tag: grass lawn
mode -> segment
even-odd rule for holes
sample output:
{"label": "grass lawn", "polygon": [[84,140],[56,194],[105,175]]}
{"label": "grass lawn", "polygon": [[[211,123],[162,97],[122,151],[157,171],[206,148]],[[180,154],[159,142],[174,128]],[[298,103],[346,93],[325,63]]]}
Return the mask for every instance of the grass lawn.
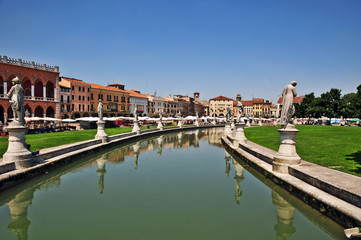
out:
{"label": "grass lawn", "polygon": [[[96,129],[89,129],[91,130],[71,131],[60,132],[48,133],[36,134],[26,135],[26,143],[31,145],[30,151],[34,151],[37,149],[42,149],[68,144],[87,140],[94,139],[97,131]],[[105,131],[109,136],[132,131],[132,127],[124,127],[120,128],[106,128]],[[6,151],[8,146],[8,137],[0,137],[0,159]],[[145,127],[140,127],[143,130],[148,128]],[[149,128],[156,128],[156,126],[152,126]],[[163,126],[166,127],[172,127],[170,126]]]}
{"label": "grass lawn", "polygon": [[[361,128],[359,127],[318,126],[304,125],[295,125],[300,132],[296,135],[296,147],[298,155],[304,160],[327,167],[331,167],[337,170],[359,176],[361,176]],[[254,127],[245,129],[245,136],[251,141],[274,150],[278,151],[280,140],[280,135],[277,130],[280,127],[272,127],[265,126],[261,127]]]}

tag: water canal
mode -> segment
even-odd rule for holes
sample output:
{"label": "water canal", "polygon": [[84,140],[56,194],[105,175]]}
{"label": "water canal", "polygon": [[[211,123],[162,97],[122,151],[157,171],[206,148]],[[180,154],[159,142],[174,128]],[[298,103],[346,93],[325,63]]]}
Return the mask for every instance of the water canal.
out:
{"label": "water canal", "polygon": [[21,239],[37,240],[44,239],[84,239],[88,240],[95,239],[218,239],[343,239],[343,229],[338,225],[281,189],[259,174],[225,152],[221,142],[222,128],[196,130],[178,133],[173,133],[123,145],[105,152],[98,153],[3,192],[0,195],[0,240]]}

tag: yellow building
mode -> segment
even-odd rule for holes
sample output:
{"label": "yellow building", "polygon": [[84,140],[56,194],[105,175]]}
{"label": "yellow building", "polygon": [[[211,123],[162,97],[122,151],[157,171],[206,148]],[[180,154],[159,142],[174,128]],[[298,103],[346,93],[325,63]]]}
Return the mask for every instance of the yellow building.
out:
{"label": "yellow building", "polygon": [[233,110],[233,104],[234,100],[233,99],[222,96],[220,96],[210,99],[209,104],[209,111],[210,111],[209,115],[212,116],[221,117],[225,117],[227,113],[228,109]]}
{"label": "yellow building", "polygon": [[129,116],[129,100],[130,94],[124,90],[113,87],[107,87],[97,84],[91,84],[90,93],[90,102],[91,106],[92,116],[97,116],[97,108],[99,103],[99,99],[102,99],[104,112],[104,116],[112,117],[115,116]]}

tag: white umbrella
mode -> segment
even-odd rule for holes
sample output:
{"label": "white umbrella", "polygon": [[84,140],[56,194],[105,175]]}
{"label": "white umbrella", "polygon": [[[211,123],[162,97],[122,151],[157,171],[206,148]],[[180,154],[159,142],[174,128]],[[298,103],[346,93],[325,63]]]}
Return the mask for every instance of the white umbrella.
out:
{"label": "white umbrella", "polygon": [[76,120],[72,119],[63,119],[60,121],[65,122],[76,122]]}

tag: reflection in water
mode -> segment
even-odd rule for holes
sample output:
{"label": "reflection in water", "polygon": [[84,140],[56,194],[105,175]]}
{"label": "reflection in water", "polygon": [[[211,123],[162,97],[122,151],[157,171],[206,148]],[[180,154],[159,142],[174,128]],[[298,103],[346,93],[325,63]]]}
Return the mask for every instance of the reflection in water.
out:
{"label": "reflection in water", "polygon": [[[23,187],[16,188],[8,194],[2,194],[0,197],[0,206],[7,204],[10,210],[10,221],[8,227],[18,240],[23,240],[28,239],[28,230],[31,230],[31,214],[29,214],[30,221],[28,218],[28,208],[31,204],[36,190],[58,187],[60,184],[60,177],[65,174],[71,171],[75,172],[82,168],[89,166],[96,163],[97,170],[96,171],[99,176],[98,188],[101,195],[104,191],[104,185],[106,169],[106,163],[109,162],[120,164],[125,162],[126,157],[134,155],[134,169],[142,166],[138,161],[142,162],[141,153],[147,151],[154,151],[154,155],[158,154],[162,156],[162,149],[171,148],[180,148],[199,147],[201,140],[208,140],[211,145],[222,147],[221,138],[223,129],[218,129],[214,128],[204,130],[181,132],[174,134],[167,134],[156,138],[152,138],[139,142],[134,142],[89,159],[82,160],[64,169],[59,169],[52,172],[45,176],[40,177]],[[272,189],[272,202],[277,210],[278,221],[274,228],[277,239],[288,239],[297,231],[293,224],[293,217],[296,205],[285,200],[290,200],[279,192]],[[231,159],[235,169],[234,181],[235,179],[235,200],[236,204],[240,204],[241,198],[245,200],[249,192],[247,187],[248,175],[245,181],[244,176],[244,167],[237,161],[238,159],[225,152],[226,175],[229,176],[231,169]],[[231,185],[230,194],[233,194],[233,180],[231,180]],[[320,222],[319,218],[314,218],[314,212],[311,212],[313,218]],[[107,194],[112,189],[108,186]],[[94,177],[94,169],[92,173]],[[244,192],[242,191],[243,186]]]}
{"label": "reflection in water", "polygon": [[234,164],[235,170],[235,178],[234,176],[236,186],[235,193],[235,199],[237,204],[240,204],[240,200],[242,195],[242,189],[240,185],[240,183],[244,178],[243,173],[244,169],[243,166],[233,159],[232,162]]}
{"label": "reflection in water", "polygon": [[163,137],[164,139],[163,135],[162,135],[158,137],[157,140],[159,149],[158,152],[158,156],[161,156],[162,155],[163,143]]}
{"label": "reflection in water", "polygon": [[137,169],[138,169],[138,160],[139,156],[140,142],[136,142],[133,146],[134,154],[134,168]]}
{"label": "reflection in water", "polygon": [[276,239],[279,240],[284,240],[288,239],[291,235],[295,233],[296,231],[295,227],[293,225],[293,216],[295,208],[288,202],[278,194],[274,191],[272,191],[272,201],[275,206],[277,210],[278,221],[276,225],[275,224],[274,229],[276,232]]}
{"label": "reflection in water", "polygon": [[31,204],[34,194],[34,193],[36,189],[35,188],[31,188],[26,190],[25,190],[16,195],[14,199],[9,202],[8,201],[9,210],[10,208],[11,221],[8,227],[14,234],[15,232],[16,238],[18,240],[24,240],[28,239],[28,228],[30,224],[30,222],[27,218],[27,213],[28,205]]}
{"label": "reflection in water", "polygon": [[97,169],[97,174],[99,175],[99,179],[98,186],[100,194],[103,194],[104,188],[104,176],[106,172],[105,167],[108,158],[108,154],[103,154],[100,158],[96,160],[98,168]]}
{"label": "reflection in water", "polygon": [[228,178],[229,176],[229,174],[231,169],[230,162],[232,158],[230,154],[225,150],[225,158],[226,168],[225,172],[227,176]]}

